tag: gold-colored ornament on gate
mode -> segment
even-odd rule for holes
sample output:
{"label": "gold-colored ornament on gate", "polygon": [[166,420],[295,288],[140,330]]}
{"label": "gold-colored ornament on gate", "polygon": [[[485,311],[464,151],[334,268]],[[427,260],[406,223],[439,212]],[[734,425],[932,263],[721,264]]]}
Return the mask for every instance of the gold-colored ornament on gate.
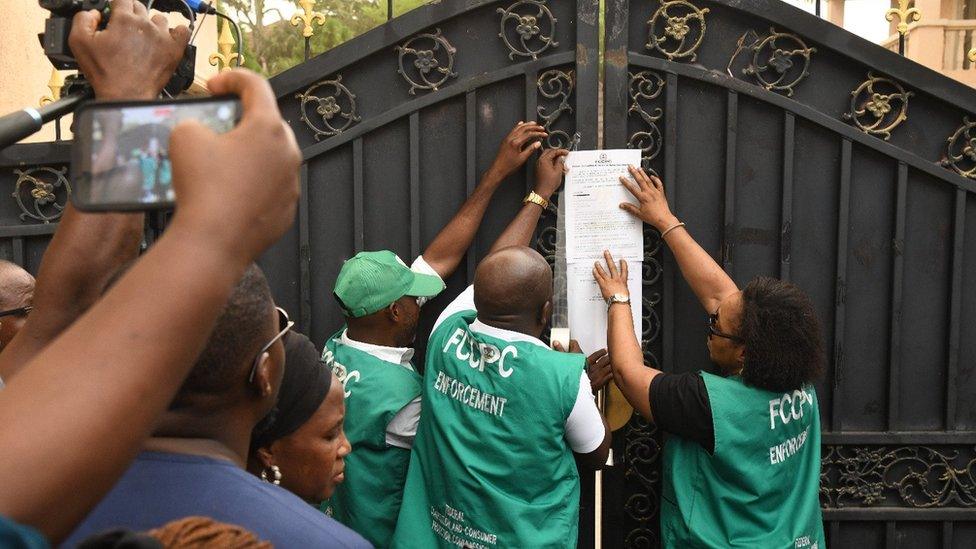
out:
{"label": "gold-colored ornament on gate", "polygon": [[217,42],[218,48],[218,52],[212,53],[209,57],[209,63],[213,66],[221,65],[220,72],[228,71],[232,68],[231,63],[235,61],[235,66],[240,66],[244,60],[242,56],[239,52],[234,52],[234,48],[236,44],[234,37],[230,29],[230,24],[226,22],[222,25]]}
{"label": "gold-colored ornament on gate", "polygon": [[314,33],[313,23],[321,26],[325,24],[326,20],[324,13],[314,11],[315,0],[300,0],[298,2],[302,9],[303,13],[297,13],[293,15],[290,21],[292,26],[297,26],[303,23],[302,34],[306,39],[312,37]]}
{"label": "gold-colored ornament on gate", "polygon": [[889,9],[886,13],[885,17],[887,21],[892,22],[897,17],[899,21],[897,27],[897,31],[901,36],[907,35],[909,23],[919,21],[922,15],[920,10],[914,7],[909,7],[911,0],[899,0],[899,7]]}
{"label": "gold-colored ornament on gate", "polygon": [[39,99],[39,105],[43,106],[58,100],[61,98],[61,94],[65,81],[64,77],[57,68],[52,69],[51,76],[47,85],[51,92],[50,96],[44,96]]}

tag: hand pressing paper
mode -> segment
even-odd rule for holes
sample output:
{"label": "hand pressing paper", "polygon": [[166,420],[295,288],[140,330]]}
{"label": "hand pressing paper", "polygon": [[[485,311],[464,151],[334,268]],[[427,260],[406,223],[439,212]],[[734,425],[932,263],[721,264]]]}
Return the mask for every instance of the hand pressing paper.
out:
{"label": "hand pressing paper", "polygon": [[634,262],[644,261],[642,221],[618,208],[621,202],[638,203],[620,182],[620,176],[629,176],[628,167],[641,165],[640,150],[633,149],[570,152],[566,158],[567,172],[563,196],[566,203],[566,255],[568,264],[582,262],[592,266],[593,262],[602,260],[604,250],[610,249],[616,258]]}

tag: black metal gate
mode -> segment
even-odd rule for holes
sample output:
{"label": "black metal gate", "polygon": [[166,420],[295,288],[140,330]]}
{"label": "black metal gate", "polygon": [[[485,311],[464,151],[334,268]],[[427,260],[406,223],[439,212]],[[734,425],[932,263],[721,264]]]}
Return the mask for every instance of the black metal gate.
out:
{"label": "black metal gate", "polygon": [[[446,0],[415,10],[272,79],[280,104],[304,151],[303,196],[295,226],[262,260],[278,301],[297,315],[301,329],[321,343],[343,322],[330,291],[342,261],[362,249],[390,248],[409,259],[417,255],[456,210],[493,158],[498,142],[516,120],[539,119],[551,130],[551,146],[563,145],[579,130],[584,148],[641,147],[646,167],[662,175],[677,213],[697,238],[741,284],[761,273],[792,280],[810,293],[818,307],[833,356],[820,392],[824,433],[822,501],[831,546],[972,547],[976,541],[976,402],[976,304],[976,120],[976,92],[779,1],[746,0],[604,0],[605,51],[600,55],[600,0]],[[0,202],[0,254],[35,272],[67,192],[68,144],[36,144],[0,151],[0,181],[14,196]],[[603,544],[608,547],[656,547],[661,435],[637,417],[615,435],[615,451],[624,463],[605,473]],[[647,230],[645,264],[644,343],[648,361],[670,371],[709,369],[700,328],[703,314],[653,230]],[[499,190],[466,263],[428,310],[435,311],[471,281],[477,262],[517,209],[533,175],[529,169]],[[547,219],[536,243],[548,255],[554,251],[553,219]],[[581,546],[593,544],[589,505],[583,512]]]}
{"label": "black metal gate", "polygon": [[[753,0],[608,0],[606,16],[606,70],[605,147],[642,147],[646,165],[663,176],[672,205],[694,235],[741,285],[761,273],[787,279],[803,287],[816,302],[833,356],[824,382],[819,387],[824,432],[822,497],[829,544],[840,547],[972,547],[976,541],[976,409],[970,396],[976,393],[976,300],[970,290],[976,280],[976,183],[973,123],[966,117],[976,109],[975,91],[781,2]],[[655,292],[646,312],[650,358],[669,371],[709,369],[700,331],[702,310],[666,254],[654,243],[647,252],[659,260],[645,276]],[[657,440],[635,426],[636,460],[622,473],[656,496],[658,479],[641,466],[659,459]],[[649,541],[656,526],[656,503],[631,494],[622,533],[608,543],[631,545],[629,519],[640,522]]]}

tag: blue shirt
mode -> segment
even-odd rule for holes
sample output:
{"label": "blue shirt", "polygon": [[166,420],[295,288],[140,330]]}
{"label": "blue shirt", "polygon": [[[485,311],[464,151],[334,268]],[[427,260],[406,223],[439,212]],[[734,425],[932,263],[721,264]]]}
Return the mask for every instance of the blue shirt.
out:
{"label": "blue shirt", "polygon": [[305,547],[352,548],[371,547],[363,538],[286,490],[262,481],[228,461],[192,455],[154,452],[142,452],[116,485],[66,540],[65,546],[73,547],[90,535],[116,528],[146,531],[187,516],[203,516],[245,528],[261,539],[272,543],[278,548]]}

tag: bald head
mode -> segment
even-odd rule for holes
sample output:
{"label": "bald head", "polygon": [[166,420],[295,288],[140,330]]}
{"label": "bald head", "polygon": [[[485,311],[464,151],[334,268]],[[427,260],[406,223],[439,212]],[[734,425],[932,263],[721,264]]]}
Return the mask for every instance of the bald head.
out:
{"label": "bald head", "polygon": [[[32,305],[35,282],[34,277],[17,264],[4,260],[0,260],[0,311],[9,311]],[[26,319],[26,315],[21,313],[0,318],[0,349],[6,346],[23,325]]]}
{"label": "bald head", "polygon": [[552,289],[552,272],[546,260],[536,251],[527,247],[515,246],[500,250],[489,255],[477,267],[474,284],[474,298],[479,317],[483,320],[492,320],[529,325],[537,324],[540,330],[546,324],[551,307]]}
{"label": "bald head", "polygon": [[4,310],[25,306],[29,304],[33,295],[35,280],[33,276],[17,264],[4,260],[0,260],[0,306]]}

